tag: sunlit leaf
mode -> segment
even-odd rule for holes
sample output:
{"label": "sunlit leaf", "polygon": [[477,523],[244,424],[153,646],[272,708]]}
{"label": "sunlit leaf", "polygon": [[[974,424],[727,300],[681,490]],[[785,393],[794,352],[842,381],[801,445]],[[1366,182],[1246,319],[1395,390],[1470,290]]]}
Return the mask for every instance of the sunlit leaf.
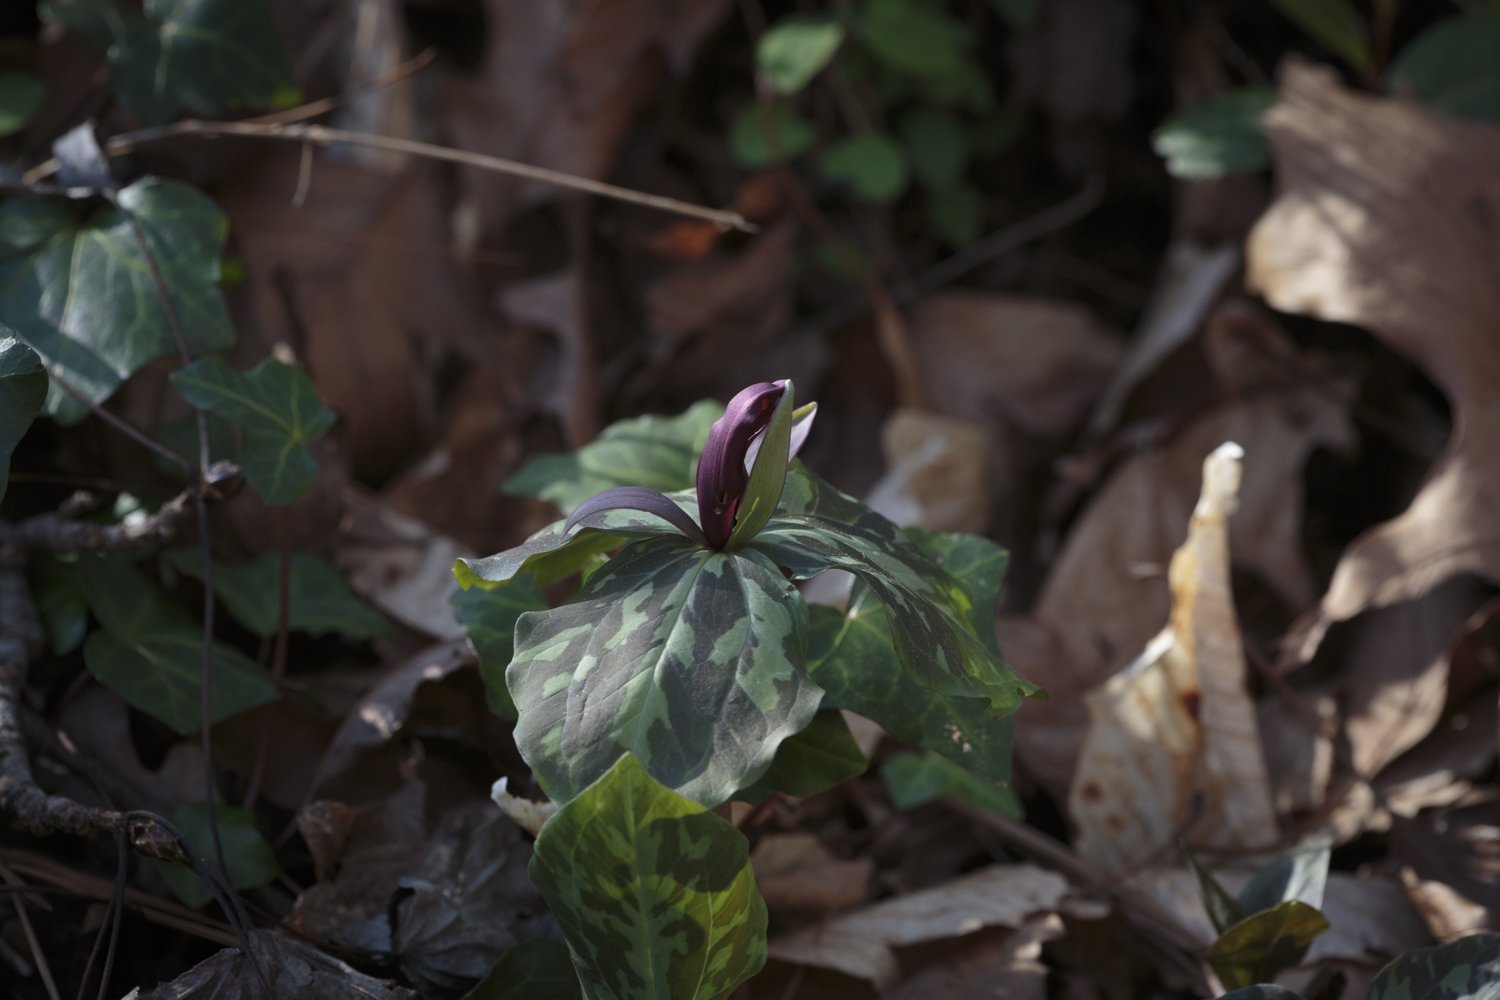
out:
{"label": "sunlit leaf", "polygon": [[1482,934],[1459,939],[1440,946],[1414,950],[1400,956],[1384,968],[1371,985],[1367,1000],[1497,1000],[1500,996],[1500,934]]}
{"label": "sunlit leaf", "polygon": [[894,804],[900,809],[910,809],[941,796],[950,796],[982,808],[1018,818],[1024,814],[1019,801],[1009,788],[986,780],[961,767],[948,758],[928,751],[920,754],[906,753],[891,757],[881,767],[881,773]]}
{"label": "sunlit leaf", "polygon": [[657,780],[702,803],[716,805],[761,774],[783,740],[804,728],[817,710],[822,692],[800,675],[807,610],[797,591],[765,556],[747,549],[731,553],[711,552],[672,535],[634,541],[593,574],[573,602],[553,610],[523,614],[516,625],[514,658],[507,671],[507,685],[520,713],[514,739],[547,794],[556,801],[569,801],[627,752],[634,753]]}
{"label": "sunlit leaf", "polygon": [[[130,221],[138,226],[156,261],[190,351],[200,352],[227,347],[234,334],[218,282],[219,254],[226,230],[223,215],[205,196],[185,184],[146,178],[118,192],[119,208],[107,204],[85,208],[34,199],[9,199],[0,204],[0,316],[42,357],[53,377],[63,379],[89,401],[102,403],[125,380],[150,361],[177,351],[151,269]],[[87,414],[87,407],[53,384],[45,410],[63,422],[75,422]]]}
{"label": "sunlit leaf", "polygon": [[888,138],[875,134],[861,134],[842,139],[829,146],[818,158],[819,169],[826,179],[847,184],[853,197],[862,201],[883,202],[894,200],[906,189],[908,182],[907,166],[901,147]]}
{"label": "sunlit leaf", "polygon": [[546,939],[533,939],[521,942],[511,949],[480,983],[464,996],[465,1000],[582,1000],[581,989],[568,948],[563,942]]}
{"label": "sunlit leaf", "polygon": [[603,431],[595,441],[569,453],[541,455],[530,460],[506,484],[506,492],[546,500],[567,514],[582,501],[606,489],[619,486],[645,486],[666,493],[693,488],[697,460],[713,422],[724,412],[723,403],[703,400],[675,417],[648,416],[615,422]]}
{"label": "sunlit leaf", "polygon": [[[357,597],[327,560],[307,552],[291,553],[288,608],[290,629],[313,634],[334,633],[357,639],[371,639],[387,631],[386,618]],[[215,593],[235,618],[249,630],[262,637],[272,637],[277,631],[281,585],[280,556],[272,551],[242,564],[216,562],[214,569]],[[177,549],[166,554],[165,560],[180,571],[201,581],[203,567],[198,549]]]}
{"label": "sunlit leaf", "polygon": [[1255,876],[1240,892],[1239,902],[1242,912],[1252,914],[1291,900],[1298,900],[1312,907],[1321,907],[1330,861],[1331,843],[1325,839],[1306,844],[1278,859]]}
{"label": "sunlit leaf", "polygon": [[731,148],[735,158],[742,166],[753,169],[768,167],[794,158],[809,149],[817,136],[811,124],[789,109],[778,105],[763,112],[760,106],[751,103],[735,117],[730,134]]}
{"label": "sunlit leaf", "polygon": [[0,136],[10,135],[24,128],[40,109],[45,93],[45,85],[37,78],[28,74],[15,72],[0,73]]}
{"label": "sunlit leaf", "polygon": [[24,436],[46,399],[48,384],[47,375],[35,351],[10,335],[13,331],[0,322],[0,501],[4,498],[8,479],[10,458],[15,447]]}
{"label": "sunlit leaf", "polygon": [[756,803],[772,792],[796,796],[810,796],[866,771],[868,764],[839,710],[827,709],[818,712],[806,727],[780,744],[769,768],[754,784],[736,793],[735,798]]}
{"label": "sunlit leaf", "polygon": [[[258,888],[275,880],[280,871],[274,852],[257,827],[254,814],[243,808],[220,805],[216,809],[219,837],[230,882],[237,891]],[[195,803],[180,807],[169,817],[201,865],[210,868],[217,863],[210,823],[210,808],[207,804]],[[194,908],[206,905],[213,897],[199,875],[184,865],[157,861],[157,869],[164,881],[183,903]]]}
{"label": "sunlit leaf", "polygon": [[537,839],[530,872],[565,934],[587,996],[601,1000],[712,1000],[724,997],[761,967],[765,959],[766,908],[757,893],[745,838],[725,821],[693,801],[659,785],[635,757],[626,755],[550,820]]}
{"label": "sunlit leaf", "polygon": [[[84,661],[91,674],[128,703],[185,735],[199,731],[201,716],[202,627],[181,608],[169,601],[141,571],[122,557],[81,557],[73,567],[74,582],[102,627],[84,643]],[[276,693],[268,675],[259,665],[234,649],[216,641],[211,647],[210,719],[215,722],[275,699]]]}
{"label": "sunlit leaf", "polygon": [[1225,931],[1208,949],[1207,959],[1226,987],[1234,989],[1272,980],[1279,973],[1300,963],[1312,941],[1330,927],[1329,922],[1318,910],[1302,902],[1294,900],[1248,916]]}
{"label": "sunlit leaf", "polygon": [[229,419],[239,426],[244,436],[241,462],[245,475],[268,505],[289,504],[310,489],[316,476],[316,463],[307,445],[324,434],[334,422],[334,415],[320,400],[309,378],[300,369],[269,357],[245,374],[239,373],[217,356],[204,358],[172,374],[171,380],[187,402]]}
{"label": "sunlit leaf", "polygon": [[1267,88],[1243,88],[1219,95],[1199,105],[1174,114],[1152,134],[1152,145],[1156,153],[1165,158],[1168,172],[1176,177],[1187,179],[1210,179],[1267,169],[1270,165],[1269,145],[1257,122],[1258,117],[1274,103],[1274,92]]}
{"label": "sunlit leaf", "polygon": [[1488,121],[1500,121],[1500,37],[1500,9],[1492,5],[1476,5],[1463,15],[1438,21],[1402,49],[1388,73],[1388,86],[1391,93],[1411,96],[1455,117]]}
{"label": "sunlit leaf", "polygon": [[756,64],[758,73],[775,92],[785,95],[794,94],[801,90],[831,62],[843,41],[846,30],[840,22],[824,17],[794,15],[778,21],[758,40],[756,48]]}
{"label": "sunlit leaf", "polygon": [[525,577],[492,587],[473,586],[455,591],[449,599],[457,618],[465,629],[478,657],[481,675],[484,681],[489,706],[496,715],[509,722],[515,722],[517,712],[505,683],[505,672],[513,655],[515,622],[521,613],[546,609],[547,604],[540,590],[532,579]]}
{"label": "sunlit leaf", "polygon": [[1364,17],[1351,0],[1272,0],[1273,5],[1310,37],[1358,71],[1367,71],[1373,64],[1374,58],[1371,44],[1369,27]]}

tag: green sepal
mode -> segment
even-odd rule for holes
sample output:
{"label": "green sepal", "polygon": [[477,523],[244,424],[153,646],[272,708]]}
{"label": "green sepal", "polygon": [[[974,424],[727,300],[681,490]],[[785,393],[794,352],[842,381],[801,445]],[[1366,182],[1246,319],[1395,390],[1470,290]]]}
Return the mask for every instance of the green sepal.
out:
{"label": "green sepal", "polygon": [[788,379],[784,391],[762,435],[744,492],[735,513],[735,523],[725,547],[725,551],[733,551],[754,537],[770,519],[780,500],[786,479],[794,414],[794,386]]}

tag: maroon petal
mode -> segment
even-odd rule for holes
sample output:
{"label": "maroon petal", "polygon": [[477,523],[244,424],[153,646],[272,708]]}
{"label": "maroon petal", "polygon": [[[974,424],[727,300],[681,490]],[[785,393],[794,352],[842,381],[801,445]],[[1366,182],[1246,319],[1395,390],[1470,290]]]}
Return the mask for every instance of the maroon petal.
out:
{"label": "maroon petal", "polygon": [[703,533],[712,549],[721,549],[727,541],[733,528],[736,510],[747,483],[746,456],[753,438],[766,427],[785,388],[785,381],[756,383],[739,392],[727,405],[725,414],[713,424],[699,462],[697,473],[697,489]]}
{"label": "maroon petal", "polygon": [[624,486],[603,491],[582,502],[573,510],[564,527],[565,532],[584,523],[592,516],[619,509],[637,510],[659,517],[676,527],[691,540],[707,548],[708,542],[702,530],[685,511],[664,494],[648,488]]}

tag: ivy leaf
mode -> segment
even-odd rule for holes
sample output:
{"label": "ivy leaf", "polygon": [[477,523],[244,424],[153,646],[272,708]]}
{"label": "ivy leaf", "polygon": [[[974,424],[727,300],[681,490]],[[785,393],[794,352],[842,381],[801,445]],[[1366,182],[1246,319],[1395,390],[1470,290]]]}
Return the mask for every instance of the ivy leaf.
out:
{"label": "ivy leaf", "polygon": [[753,104],[743,109],[736,117],[731,127],[730,142],[735,159],[745,168],[760,169],[793,159],[811,147],[817,135],[812,125],[789,109],[777,105],[764,114],[759,106]]}
{"label": "ivy leaf", "polygon": [[288,107],[300,100],[289,57],[273,25],[265,0],[145,0],[144,16],[120,8],[111,0],[50,0],[43,13],[77,33],[96,48],[106,49],[112,84],[123,105],[147,124],[161,124],[183,114],[212,118],[250,109]]}
{"label": "ivy leaf", "polygon": [[170,375],[173,383],[186,402],[236,422],[244,434],[242,465],[246,476],[268,505],[284,505],[297,499],[313,486],[317,465],[307,445],[325,433],[334,421],[334,415],[319,399],[310,379],[298,368],[268,357],[247,373],[235,372],[221,357],[206,357]]}
{"label": "ivy leaf", "polygon": [[1199,105],[1174,114],[1152,134],[1152,149],[1165,159],[1168,172],[1174,177],[1197,180],[1218,178],[1234,174],[1252,173],[1270,168],[1270,146],[1258,124],[1258,117],[1274,103],[1275,93],[1268,88],[1242,88],[1221,94]]}
{"label": "ivy leaf", "polygon": [[774,792],[798,797],[816,794],[864,772],[869,763],[855,741],[841,712],[835,709],[824,709],[816,713],[809,725],[780,744],[769,768],[751,785],[735,794],[736,799],[755,803]]}
{"label": "ivy leaf", "polygon": [[928,751],[920,754],[904,753],[889,758],[881,767],[881,773],[894,804],[901,809],[910,809],[941,796],[951,796],[981,808],[1018,818],[1024,814],[1019,801],[1009,788],[982,779],[947,758]]}
{"label": "ivy leaf", "polygon": [[[989,699],[991,712],[1000,717],[1015,710],[1023,697],[1041,696],[1041,689],[1016,675],[994,652],[993,628],[987,624],[976,632],[975,602],[967,590],[887,518],[846,496],[797,464],[787,478],[781,509],[746,548],[762,552],[797,579],[806,579],[828,569],[842,569],[854,574],[870,588],[885,610],[906,677],[925,690],[948,696]],[[977,613],[987,620],[994,608]]]}
{"label": "ivy leaf", "polygon": [[1398,957],[1382,970],[1371,985],[1367,1000],[1493,1000],[1500,995],[1500,934],[1482,934],[1462,938],[1439,946],[1413,950]]}
{"label": "ivy leaf", "polygon": [[825,17],[794,15],[778,21],[758,40],[756,48],[756,64],[758,73],[777,94],[790,95],[799,92],[832,61],[844,39],[845,29],[838,21]]}
{"label": "ivy leaf", "polygon": [[712,806],[725,800],[765,771],[780,743],[809,724],[823,693],[800,673],[807,609],[798,592],[766,557],[748,549],[730,553],[708,551],[675,534],[633,542],[591,575],[574,602],[553,610],[523,614],[516,624],[514,657],[505,676],[519,715],[514,739],[550,798],[569,802],[627,752],[635,754],[653,777],[684,795]]}
{"label": "ivy leaf", "polygon": [[[230,882],[237,891],[258,888],[275,880],[280,872],[273,850],[258,829],[252,812],[242,808],[220,805],[216,809],[220,841]],[[209,820],[211,807],[207,804],[195,803],[179,807],[170,817],[173,824],[186,840],[188,848],[201,864],[213,866],[215,853]],[[168,886],[184,904],[196,908],[206,905],[214,898],[200,876],[186,865],[157,861],[157,869]]]}
{"label": "ivy leaf", "polygon": [[603,1000],[717,1000],[759,970],[765,960],[766,907],[756,891],[745,838],[730,825],[698,804],[659,785],[638,760],[627,754],[548,821],[536,841],[530,873],[565,933],[586,996]]}
{"label": "ivy leaf", "polygon": [[48,385],[47,375],[36,352],[12,336],[8,327],[0,323],[0,501],[5,497],[11,455],[45,401]]}
{"label": "ivy leaf", "polygon": [[1478,5],[1464,15],[1440,20],[1403,48],[1389,71],[1388,88],[1392,93],[1412,96],[1454,117],[1486,121],[1500,121],[1500,63],[1494,56],[1500,49],[1500,10],[1491,5]]}
{"label": "ivy leaf", "polygon": [[968,59],[965,50],[970,37],[962,23],[934,5],[916,0],[867,0],[861,6],[856,24],[857,33],[869,52],[893,70],[922,79],[942,79],[952,75],[954,66]]}
{"label": "ivy leaf", "polygon": [[960,121],[952,114],[937,108],[922,107],[905,114],[900,121],[900,134],[914,173],[926,188],[937,190],[952,188],[961,181],[969,159],[968,138]]}
{"label": "ivy leaf", "polygon": [[522,613],[546,609],[547,603],[535,582],[527,577],[501,585],[477,585],[455,591],[449,599],[457,618],[465,629],[478,657],[480,673],[485,685],[488,705],[497,716],[509,722],[516,721],[517,711],[505,683],[505,671],[513,655],[515,622]]}
{"label": "ivy leaf", "polygon": [[908,185],[908,175],[905,157],[900,147],[890,139],[876,134],[862,134],[845,138],[833,144],[818,157],[819,170],[829,180],[847,184],[853,197],[867,202],[888,202],[898,198]]}
{"label": "ivy leaf", "polygon": [[569,453],[544,455],[531,459],[506,483],[505,492],[549,501],[566,514],[589,497],[617,486],[644,486],[665,493],[694,488],[696,463],[714,421],[725,412],[722,403],[703,400],[676,417],[647,416],[615,422],[603,431],[595,441]]}
{"label": "ivy leaf", "polygon": [[[358,598],[328,561],[309,553],[295,552],[290,558],[289,628],[312,634],[335,633],[356,639],[370,639],[385,633],[388,624],[383,616]],[[235,618],[254,634],[266,638],[276,635],[281,585],[280,556],[272,551],[240,565],[217,563],[214,568],[215,593]],[[197,549],[176,549],[165,554],[164,560],[180,572],[202,581],[202,561]]]}
{"label": "ivy leaf", "polygon": [[1320,911],[1296,899],[1249,916],[1229,928],[1208,948],[1207,959],[1226,987],[1236,989],[1271,980],[1279,973],[1300,963],[1312,941],[1330,927],[1329,922]]}
{"label": "ivy leaf", "polygon": [[938,235],[951,247],[960,248],[975,242],[981,234],[984,223],[985,208],[983,196],[973,184],[962,182],[952,187],[929,192],[929,218]]}
{"label": "ivy leaf", "polygon": [[519,942],[462,1000],[535,1000],[542,997],[551,1000],[582,1000],[581,988],[567,946],[560,941],[538,938]]}
{"label": "ivy leaf", "polygon": [[[233,342],[233,331],[219,285],[219,256],[225,233],[224,215],[203,195],[185,184],[146,178],[118,192],[118,206],[108,204],[79,211],[76,206],[26,199],[11,199],[0,203],[0,314],[43,359],[55,379],[64,380],[90,402],[99,403],[110,397],[122,382],[152,360],[177,351],[149,265],[131,223],[136,223],[156,260],[189,349],[198,352],[221,349]],[[65,424],[85,417],[88,407],[53,384],[45,411]]]}
{"label": "ivy leaf", "polygon": [[[96,679],[128,703],[185,735],[198,732],[201,722],[202,629],[180,608],[169,602],[142,572],[121,557],[81,557],[73,567],[74,582],[102,627],[84,642],[84,662]],[[262,667],[232,648],[217,642],[211,644],[212,682],[210,690],[210,718],[213,723],[275,699],[277,692]]]}
{"label": "ivy leaf", "polygon": [[45,93],[45,85],[37,78],[28,74],[13,72],[0,73],[0,136],[11,135],[25,127],[40,109]]}

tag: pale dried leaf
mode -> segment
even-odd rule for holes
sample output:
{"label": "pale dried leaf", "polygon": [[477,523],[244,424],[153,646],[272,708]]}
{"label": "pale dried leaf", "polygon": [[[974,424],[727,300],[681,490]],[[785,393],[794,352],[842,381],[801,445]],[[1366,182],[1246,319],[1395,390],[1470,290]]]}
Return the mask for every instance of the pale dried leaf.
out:
{"label": "pale dried leaf", "polygon": [[457,587],[451,571],[457,558],[475,554],[422,522],[398,512],[351,485],[345,491],[346,516],[339,548],[333,560],[359,595],[399,622],[442,641],[464,640],[465,633],[455,617],[448,598]]}
{"label": "pale dried leaf", "polygon": [[842,859],[831,853],[821,840],[811,834],[795,832],[782,834],[768,834],[759,840],[751,854],[758,889],[771,911],[792,910],[825,912],[850,908],[866,900],[870,893],[875,872],[873,860],[868,857]]}
{"label": "pale dried leaf", "polygon": [[1173,602],[1170,624],[1129,668],[1086,696],[1091,722],[1080,756],[1068,805],[1079,830],[1076,847],[1081,855],[1107,871],[1118,871],[1157,856],[1181,832],[1196,846],[1217,849],[1266,849],[1279,834],[1253,706],[1246,693],[1245,664],[1230,591],[1227,519],[1234,507],[1240,479],[1241,450],[1226,443],[1204,461],[1202,496],[1190,520],[1188,538],[1172,558],[1170,574]]}
{"label": "pale dried leaf", "polygon": [[901,408],[888,417],[882,429],[882,442],[887,464],[886,471],[866,495],[865,503],[898,524],[952,532],[982,533],[987,526],[989,507],[986,431],[972,422]]}
{"label": "pale dried leaf", "polygon": [[539,835],[544,825],[559,810],[557,804],[547,800],[538,801],[520,798],[511,794],[508,789],[508,778],[503,777],[492,783],[491,798],[507,817],[534,837]]}

